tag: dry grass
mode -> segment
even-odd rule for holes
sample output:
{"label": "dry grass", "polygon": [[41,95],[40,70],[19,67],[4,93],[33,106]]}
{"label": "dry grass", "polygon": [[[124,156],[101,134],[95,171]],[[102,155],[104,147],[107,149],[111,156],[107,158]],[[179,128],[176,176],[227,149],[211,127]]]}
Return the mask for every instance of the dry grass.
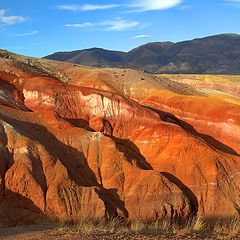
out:
{"label": "dry grass", "polygon": [[102,233],[110,233],[125,232],[128,230],[126,224],[122,221],[121,220],[116,218],[113,218],[107,221],[105,220],[94,221],[96,220],[87,219],[83,219],[78,222],[76,226],[76,228],[77,232],[86,233],[91,233],[95,232]]}
{"label": "dry grass", "polygon": [[172,233],[177,234],[183,234],[200,233],[206,233],[208,230],[207,225],[203,218],[202,219],[201,215],[190,220],[184,224],[181,225],[177,224],[173,224],[173,226],[171,226],[172,232]]}
{"label": "dry grass", "polygon": [[236,218],[234,218],[229,221],[223,221],[219,220],[215,225],[213,229],[213,232],[216,234],[225,235],[229,235],[227,236],[233,237],[239,234],[240,232],[240,219]]}
{"label": "dry grass", "polygon": [[163,221],[159,221],[153,222],[151,226],[150,225],[151,230],[158,232],[167,233],[171,230],[172,225],[171,225],[170,221],[166,220],[161,220]]}
{"label": "dry grass", "polygon": [[76,228],[77,232],[86,233],[96,232],[101,233],[99,232],[110,233],[124,232],[143,233],[148,233],[146,232],[155,233],[162,233],[160,234],[169,233],[187,233],[200,232],[206,230],[206,224],[201,217],[198,217],[184,224],[179,224],[179,223],[167,220],[158,220],[154,222],[150,223],[137,219],[132,221],[129,223],[123,222],[122,220],[113,218],[113,219],[107,221],[105,220],[96,221],[89,219],[83,219],[77,223]]}
{"label": "dry grass", "polygon": [[146,222],[145,222],[141,220],[136,220],[132,221],[129,227],[129,230],[135,232],[142,232],[146,230],[147,229],[147,225]]}
{"label": "dry grass", "polygon": [[[160,220],[150,223],[137,219],[127,223],[122,220],[115,218],[113,218],[107,221],[105,220],[99,220],[99,221],[88,219],[84,219],[80,220],[77,224],[70,227],[74,232],[81,233],[89,234],[93,233],[102,234],[121,234],[125,233],[134,234],[142,234],[181,235],[195,234],[217,236],[217,235],[233,237],[240,234],[240,219],[236,218],[228,221],[220,221],[216,222],[214,226],[210,228],[206,221],[200,216],[198,216],[184,223],[181,223],[168,220]],[[65,225],[65,227],[69,228],[69,226]]]}
{"label": "dry grass", "polygon": [[177,80],[187,79],[191,80],[195,80],[208,83],[214,83],[218,82],[219,83],[239,83],[240,81],[240,75],[217,75],[199,74],[158,74],[155,76],[160,76]]}

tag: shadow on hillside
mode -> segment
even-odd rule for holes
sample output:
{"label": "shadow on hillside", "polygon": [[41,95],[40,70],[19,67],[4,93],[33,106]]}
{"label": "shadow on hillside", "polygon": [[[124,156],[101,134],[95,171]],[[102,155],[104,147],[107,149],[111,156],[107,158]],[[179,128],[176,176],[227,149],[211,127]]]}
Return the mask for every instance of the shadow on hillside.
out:
{"label": "shadow on hillside", "polygon": [[82,128],[86,130],[91,132],[95,132],[96,131],[89,126],[89,122],[86,120],[78,118],[74,119],[75,118],[63,118],[65,121],[69,123],[73,126],[78,128]]}
{"label": "shadow on hillside", "polygon": [[[103,201],[105,205],[106,213],[106,217],[118,217],[118,210],[119,208],[126,218],[128,217],[128,213],[125,207],[124,203],[120,198],[118,194],[116,189],[105,189],[98,181],[95,174],[89,166],[87,160],[84,155],[75,148],[71,146],[67,145],[58,139],[43,126],[36,124],[19,120],[13,119],[6,116],[1,115],[1,119],[11,125],[22,135],[36,142],[41,144],[50,154],[54,156],[55,163],[59,159],[63,165],[64,165],[68,172],[70,179],[75,182],[78,186],[89,187],[95,187],[96,192]],[[44,191],[45,188],[45,193],[46,195],[46,190],[45,186],[41,186]]]}
{"label": "shadow on hillside", "polygon": [[29,112],[31,112],[31,110],[24,105],[24,97],[22,92],[21,92],[15,87],[6,80],[4,79],[0,76],[0,103],[3,105],[17,109]]}
{"label": "shadow on hillside", "polygon": [[171,123],[178,125],[186,131],[198,138],[202,139],[209,147],[216,149],[222,152],[236,156],[240,156],[234,149],[227,145],[219,141],[213,137],[209,135],[201,133],[198,132],[193,126],[186,122],[178,118],[174,115],[173,114],[162,111],[159,110],[148,106],[143,106],[157,113],[162,121],[168,122]]}
{"label": "shadow on hillside", "polygon": [[30,199],[23,196],[18,193],[12,191],[8,189],[6,189],[4,194],[4,198],[0,203],[0,226],[11,227],[17,226],[18,225],[22,225],[31,224],[35,223],[36,219],[44,215],[43,213]]}
{"label": "shadow on hillside", "polygon": [[189,201],[191,208],[192,216],[195,216],[197,214],[198,210],[198,200],[194,193],[192,192],[190,188],[189,188],[185,185],[175,176],[167,172],[160,172],[163,176],[167,178],[170,182],[174,183],[178,188],[182,190],[182,191],[185,195]]}
{"label": "shadow on hillside", "polygon": [[124,154],[125,158],[130,162],[133,163],[134,160],[138,160],[137,161],[136,163],[139,168],[145,170],[153,170],[152,166],[148,163],[146,159],[141,153],[139,149],[131,140],[127,139],[123,139],[117,138],[113,136],[108,136],[110,137],[114,140],[117,146],[117,149]]}
{"label": "shadow on hillside", "polygon": [[5,198],[5,175],[7,171],[13,163],[13,155],[8,149],[6,146],[8,145],[8,138],[4,128],[2,124],[0,124],[0,181],[1,179],[0,186],[0,203],[1,205],[1,201]]}

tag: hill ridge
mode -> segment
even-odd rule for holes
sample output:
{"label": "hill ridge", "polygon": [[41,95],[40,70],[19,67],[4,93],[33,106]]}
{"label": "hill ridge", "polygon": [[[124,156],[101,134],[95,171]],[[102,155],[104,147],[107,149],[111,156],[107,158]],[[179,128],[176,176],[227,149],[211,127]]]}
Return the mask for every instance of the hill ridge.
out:
{"label": "hill ridge", "polygon": [[102,67],[124,67],[141,70],[144,70],[150,73],[181,73],[214,74],[240,74],[240,35],[232,33],[228,33],[193,39],[174,43],[169,41],[161,42],[150,42],[139,46],[127,52],[103,49],[95,47],[82,50],[76,50],[68,52],[57,52],[44,57],[44,58],[52,60],[62,61],[89,66]]}

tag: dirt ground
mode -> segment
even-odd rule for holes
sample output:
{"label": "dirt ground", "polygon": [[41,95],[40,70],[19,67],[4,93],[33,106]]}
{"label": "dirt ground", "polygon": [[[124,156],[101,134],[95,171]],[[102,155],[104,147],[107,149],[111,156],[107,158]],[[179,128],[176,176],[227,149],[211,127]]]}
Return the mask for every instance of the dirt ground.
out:
{"label": "dirt ground", "polygon": [[185,234],[167,235],[155,234],[143,233],[139,234],[135,233],[133,234],[129,233],[118,233],[108,234],[110,233],[103,234],[105,233],[97,234],[99,233],[84,234],[76,232],[74,229],[67,227],[31,226],[19,226],[21,227],[5,228],[0,229],[0,240],[36,240],[40,239],[47,240],[95,240],[93,239],[100,240],[132,240],[130,239],[137,240],[165,240],[169,239],[182,240],[187,239],[191,240],[204,239],[212,240],[221,239],[240,239],[240,236],[233,237],[227,236],[218,236],[214,235],[210,236],[195,233],[191,234]]}

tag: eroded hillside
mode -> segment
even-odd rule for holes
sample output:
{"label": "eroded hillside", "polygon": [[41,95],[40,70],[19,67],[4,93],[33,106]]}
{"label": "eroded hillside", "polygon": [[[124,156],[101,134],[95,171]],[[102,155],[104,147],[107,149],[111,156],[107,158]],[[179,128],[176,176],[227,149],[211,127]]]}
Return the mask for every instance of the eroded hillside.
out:
{"label": "eroded hillside", "polygon": [[70,64],[24,57],[1,51],[0,67],[0,226],[34,222],[42,216],[72,221],[88,217],[95,218],[114,217],[118,216],[124,219],[136,219],[154,220],[164,218],[186,219],[198,213],[208,217],[233,216],[238,214],[240,205],[239,190],[239,155],[240,151],[239,122],[240,111],[239,104],[239,78],[180,75],[150,75],[127,69],[108,69],[88,68]]}

